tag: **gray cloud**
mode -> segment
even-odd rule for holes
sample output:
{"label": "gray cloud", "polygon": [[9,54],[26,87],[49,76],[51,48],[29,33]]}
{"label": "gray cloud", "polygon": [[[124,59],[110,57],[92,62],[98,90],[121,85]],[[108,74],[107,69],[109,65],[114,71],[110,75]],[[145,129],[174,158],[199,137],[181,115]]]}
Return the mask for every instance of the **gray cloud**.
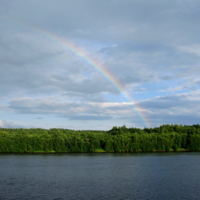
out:
{"label": "gray cloud", "polygon": [[[8,105],[4,108],[18,113],[27,114],[53,114],[61,117],[65,117],[71,120],[95,120],[99,119],[99,120],[115,118],[116,119],[129,119],[133,118],[138,121],[142,119],[137,120],[138,116],[139,115],[135,115],[134,111],[131,107],[130,103],[89,103],[79,102],[75,103],[71,102],[56,102],[56,99],[46,98],[22,98],[11,100]],[[139,103],[136,103],[135,106],[144,109],[144,111],[139,111],[140,113],[145,112],[148,114],[145,114],[152,123],[157,124],[161,119],[173,123],[173,121],[180,121],[181,118],[186,124],[194,118],[196,122],[200,117],[199,97],[200,93],[198,89],[198,92],[193,92],[181,94],[176,94],[153,98]],[[188,122],[185,120],[191,118]]]}
{"label": "gray cloud", "polygon": [[35,119],[41,120],[44,118],[42,117],[38,117]]}
{"label": "gray cloud", "polygon": [[[172,0],[166,1],[154,0],[150,1],[114,0],[109,1],[77,0],[72,1],[68,0],[53,1],[43,0],[21,0],[17,1],[11,0],[9,1],[0,1],[0,100],[0,106],[6,113],[20,115],[24,114],[53,115],[55,120],[59,117],[73,120],[82,120],[109,121],[106,123],[118,123],[120,119],[132,124],[141,124],[141,120],[138,120],[136,112],[130,110],[130,105],[122,103],[123,93],[130,93],[130,99],[133,97],[146,116],[156,125],[168,122],[197,122],[199,117],[198,98],[200,85],[199,75],[200,53],[200,28],[199,24],[200,12],[200,2],[196,0]],[[77,45],[73,53],[64,44],[65,39]],[[81,59],[80,49],[84,49],[92,61]],[[102,65],[106,68],[103,72],[95,68]],[[64,39],[58,42],[51,33]],[[113,101],[120,103],[114,105]]]}
{"label": "gray cloud", "polygon": [[80,120],[84,121],[93,120],[109,120],[113,118],[110,116],[103,116],[89,115],[81,115],[79,116],[72,116],[68,118],[71,120]]}
{"label": "gray cloud", "polygon": [[160,97],[153,98],[139,103],[139,106],[151,112],[148,112],[147,117],[152,124],[158,126],[164,121],[169,124],[190,124],[199,123],[200,117],[199,112],[200,114],[200,109],[199,102],[200,104],[199,95],[200,95],[199,91],[200,90],[191,92],[187,93],[179,94],[168,95]]}
{"label": "gray cloud", "polygon": [[[29,1],[20,0],[22,1],[14,1],[6,3],[2,3],[2,16],[8,16],[12,19],[16,19],[16,18],[29,24],[38,25],[47,29],[69,32],[70,36],[90,38],[93,39],[103,39],[107,41],[126,41],[136,39],[136,41],[144,41],[151,39],[151,41],[163,41],[175,39],[176,42],[182,42],[184,38],[192,35],[190,42],[196,40],[198,37],[197,31],[200,31],[196,25],[198,23],[200,3],[196,0],[190,1],[174,1],[172,0],[165,2],[157,0],[149,1],[136,1],[124,0],[123,2],[118,0],[114,1],[101,1],[95,2],[91,0],[62,1]],[[8,12],[4,13],[3,8],[8,10]],[[190,32],[185,31],[189,26]]]}
{"label": "gray cloud", "polygon": [[88,102],[65,102],[61,99],[51,98],[52,97],[40,98],[35,98],[25,97],[23,98],[18,98],[12,99],[1,109],[9,109],[19,113],[23,113],[44,114],[49,114],[49,113],[69,116],[73,114],[78,115],[82,115],[86,113],[94,114],[98,114],[109,113],[108,110],[113,110],[114,112],[118,111],[116,110],[129,109],[130,105],[130,103],[123,104],[119,103],[96,102],[86,103]]}

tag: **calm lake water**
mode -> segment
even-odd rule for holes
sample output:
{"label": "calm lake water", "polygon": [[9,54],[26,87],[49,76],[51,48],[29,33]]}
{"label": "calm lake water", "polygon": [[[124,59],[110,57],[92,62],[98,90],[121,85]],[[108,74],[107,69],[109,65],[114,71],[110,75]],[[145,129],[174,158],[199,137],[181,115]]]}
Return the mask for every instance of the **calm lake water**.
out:
{"label": "calm lake water", "polygon": [[200,199],[200,152],[188,152],[176,153],[173,152],[169,153],[104,153],[70,154],[28,154],[23,155],[15,154],[0,154],[0,200],[12,199],[29,200],[33,199],[42,200],[46,199],[50,200],[67,199],[103,200],[110,199],[116,199],[126,200],[130,199],[155,200],[185,200],[189,200]]}

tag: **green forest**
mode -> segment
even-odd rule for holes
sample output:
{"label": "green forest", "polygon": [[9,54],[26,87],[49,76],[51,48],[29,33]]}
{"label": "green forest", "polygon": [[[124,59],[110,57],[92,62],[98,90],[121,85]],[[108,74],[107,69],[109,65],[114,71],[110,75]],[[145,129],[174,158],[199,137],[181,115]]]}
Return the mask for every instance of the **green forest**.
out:
{"label": "green forest", "polygon": [[28,129],[20,128],[16,129],[6,128],[0,128],[0,153],[48,153],[65,152],[69,153],[76,152],[143,152],[166,151],[196,151],[200,150],[200,126],[199,124],[188,126],[190,125],[170,125],[166,124],[159,127],[142,129],[138,128],[127,128],[126,126],[118,127],[114,127],[108,131],[79,130],[59,129]]}

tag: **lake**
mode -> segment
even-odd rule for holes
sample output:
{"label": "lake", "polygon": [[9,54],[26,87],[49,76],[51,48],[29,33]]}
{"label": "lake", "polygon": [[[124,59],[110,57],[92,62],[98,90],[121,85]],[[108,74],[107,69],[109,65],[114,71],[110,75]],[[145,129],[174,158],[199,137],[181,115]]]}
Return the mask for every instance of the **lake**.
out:
{"label": "lake", "polygon": [[0,199],[5,200],[10,199],[29,200],[34,199],[38,200],[43,199],[53,200],[64,199],[100,200],[113,199],[126,200],[130,199],[155,200],[185,200],[191,200],[200,199],[200,152],[167,152],[162,153],[98,153],[64,154],[0,154]]}

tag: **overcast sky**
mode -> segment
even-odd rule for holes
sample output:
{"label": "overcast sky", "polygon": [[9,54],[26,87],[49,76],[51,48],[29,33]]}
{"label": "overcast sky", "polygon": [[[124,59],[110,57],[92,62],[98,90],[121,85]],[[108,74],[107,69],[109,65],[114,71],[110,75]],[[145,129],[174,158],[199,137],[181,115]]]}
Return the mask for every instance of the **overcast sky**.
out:
{"label": "overcast sky", "polygon": [[[139,127],[139,128],[159,126],[163,124],[185,124],[190,125],[200,123],[200,11],[200,0],[194,0],[50,0],[0,0],[0,127],[16,128],[20,127],[49,128],[108,130],[115,126]],[[97,66],[93,66],[88,62],[99,63],[113,76],[114,82],[99,71]],[[76,46],[76,53],[71,50],[67,43]],[[116,82],[122,85],[120,89],[116,86]]]}

